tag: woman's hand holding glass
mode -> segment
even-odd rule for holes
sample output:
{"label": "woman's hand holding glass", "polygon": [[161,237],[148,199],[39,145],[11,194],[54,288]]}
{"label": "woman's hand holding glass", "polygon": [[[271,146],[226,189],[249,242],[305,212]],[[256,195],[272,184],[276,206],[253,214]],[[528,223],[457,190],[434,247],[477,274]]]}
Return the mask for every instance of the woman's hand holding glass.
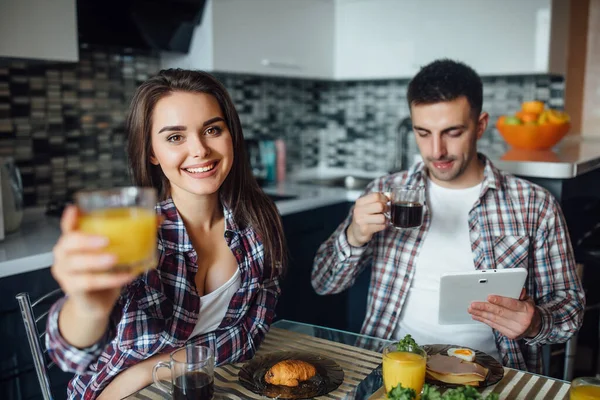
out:
{"label": "woman's hand holding glass", "polygon": [[57,244],[54,248],[54,263],[51,270],[53,276],[67,295],[85,312],[94,315],[108,315],[120,293],[120,289],[136,276],[130,273],[116,273],[110,272],[117,262],[117,258],[115,254],[108,253],[104,250],[110,242],[106,237],[86,234],[78,230],[79,212],[75,206],[67,206],[61,220],[61,229],[62,233]]}
{"label": "woman's hand holding glass", "polygon": [[101,191],[84,191],[76,194],[77,206],[67,207],[61,221],[62,234],[54,250],[54,264],[52,268],[52,274],[68,297],[59,316],[59,324],[64,337],[70,343],[78,347],[86,347],[98,341],[106,330],[110,314],[121,292],[121,288],[134,279],[139,273],[156,266],[157,217],[154,210],[156,202],[156,193],[154,189],[130,187]]}
{"label": "woman's hand holding glass", "polygon": [[91,235],[78,231],[79,211],[75,206],[69,206],[65,210],[61,220],[61,227],[62,233],[58,242],[53,251],[54,261],[51,271],[53,276],[68,297],[59,316],[62,335],[68,342],[77,347],[82,348],[87,347],[97,342],[106,331],[109,316],[112,309],[121,292],[121,288],[136,277],[133,273],[124,272],[114,273],[109,271],[117,264],[117,256],[103,250],[110,244],[106,237]]}

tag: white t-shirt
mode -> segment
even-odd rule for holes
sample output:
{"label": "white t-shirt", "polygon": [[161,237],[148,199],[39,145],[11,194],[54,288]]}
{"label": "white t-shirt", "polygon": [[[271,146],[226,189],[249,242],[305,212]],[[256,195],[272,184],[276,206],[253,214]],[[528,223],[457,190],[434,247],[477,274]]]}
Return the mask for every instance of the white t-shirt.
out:
{"label": "white t-shirt", "polygon": [[480,194],[481,184],[465,189],[450,189],[442,187],[428,180],[427,192],[428,196],[428,205],[431,215],[431,223],[422,244],[416,262],[415,272],[407,298],[403,306],[399,322],[394,333],[395,338],[400,339],[410,333],[419,345],[430,344],[453,344],[473,348],[484,352],[500,361],[492,329],[483,323],[452,325],[438,325],[439,295],[439,287],[441,275],[450,272],[467,272],[475,269],[471,247],[468,222],[469,213]]}
{"label": "white t-shirt", "polygon": [[200,297],[200,311],[198,320],[190,337],[191,338],[198,335],[216,330],[225,316],[231,300],[234,295],[241,285],[241,278],[239,270],[237,268],[232,277],[224,284],[212,292]]}

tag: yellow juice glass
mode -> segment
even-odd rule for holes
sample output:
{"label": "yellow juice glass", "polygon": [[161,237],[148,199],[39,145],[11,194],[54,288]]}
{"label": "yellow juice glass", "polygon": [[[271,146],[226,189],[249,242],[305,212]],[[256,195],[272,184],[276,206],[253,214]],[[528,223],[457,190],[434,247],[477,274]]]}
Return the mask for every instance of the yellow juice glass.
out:
{"label": "yellow juice glass", "polygon": [[382,374],[386,393],[399,384],[406,388],[412,388],[419,398],[425,381],[427,354],[421,347],[410,347],[405,351],[397,351],[397,343],[386,346],[383,352]]}
{"label": "yellow juice glass", "polygon": [[81,215],[79,222],[79,230],[85,233],[107,237],[110,243],[103,251],[117,255],[117,264],[113,271],[130,271],[136,274],[155,267],[157,263],[157,217],[154,209],[156,202],[156,190],[149,188],[127,187],[107,190],[78,192],[75,196]]}
{"label": "yellow juice glass", "polygon": [[571,384],[570,393],[570,400],[600,400],[600,379],[596,378],[588,377],[581,377],[573,380]]}

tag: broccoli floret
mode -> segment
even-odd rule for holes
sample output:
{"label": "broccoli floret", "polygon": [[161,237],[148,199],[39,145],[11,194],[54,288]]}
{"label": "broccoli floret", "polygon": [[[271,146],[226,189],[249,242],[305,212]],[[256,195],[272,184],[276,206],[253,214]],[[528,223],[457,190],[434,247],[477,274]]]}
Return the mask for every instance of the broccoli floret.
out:
{"label": "broccoli floret", "polygon": [[397,343],[397,351],[403,352],[407,352],[412,350],[413,349],[418,347],[417,343],[416,342],[409,333],[404,338]]}
{"label": "broccoli floret", "polygon": [[400,383],[398,385],[392,388],[387,394],[387,398],[391,400],[412,400],[416,399],[416,393],[414,389],[408,388],[404,388]]}
{"label": "broccoli floret", "polygon": [[439,391],[433,386],[427,385],[429,384],[424,384],[422,394],[421,396],[421,400],[443,400],[443,399]]}

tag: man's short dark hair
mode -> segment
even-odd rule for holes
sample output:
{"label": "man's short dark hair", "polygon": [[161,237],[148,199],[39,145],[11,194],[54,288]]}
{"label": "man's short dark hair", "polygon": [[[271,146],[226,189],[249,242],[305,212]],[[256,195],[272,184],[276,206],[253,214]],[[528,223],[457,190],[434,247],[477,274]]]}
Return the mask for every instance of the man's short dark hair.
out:
{"label": "man's short dark hair", "polygon": [[407,91],[407,97],[409,108],[413,105],[428,104],[454,100],[464,95],[470,104],[472,115],[476,118],[481,114],[483,99],[483,85],[480,77],[472,68],[463,63],[447,59],[433,61],[433,62],[421,68],[421,69],[410,82]]}

